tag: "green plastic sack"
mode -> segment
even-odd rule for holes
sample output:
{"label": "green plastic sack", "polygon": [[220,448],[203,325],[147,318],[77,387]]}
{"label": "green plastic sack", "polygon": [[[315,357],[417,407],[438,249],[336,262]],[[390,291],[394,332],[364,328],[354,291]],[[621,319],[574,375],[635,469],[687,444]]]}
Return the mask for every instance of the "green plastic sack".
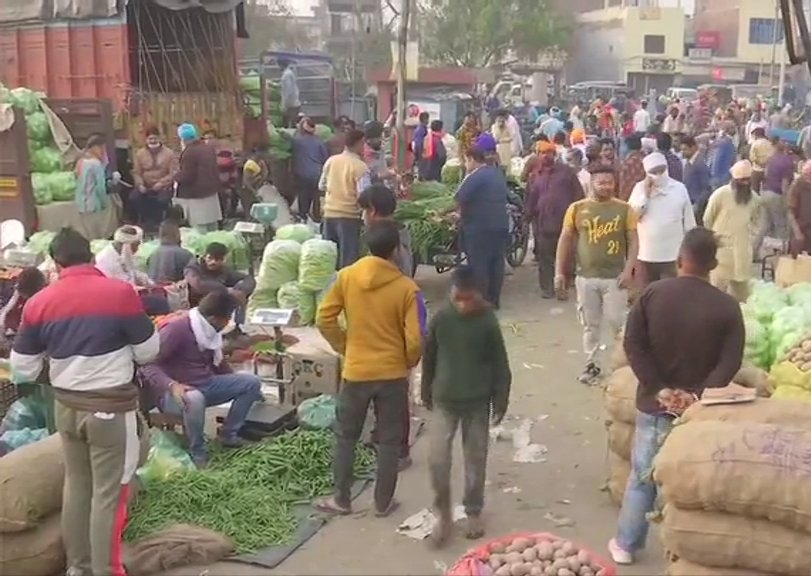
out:
{"label": "green plastic sack", "polygon": [[151,432],[150,447],[146,463],[136,473],[140,480],[147,486],[152,482],[158,482],[165,481],[174,474],[196,468],[188,453],[180,446],[174,434],[160,430]]}
{"label": "green plastic sack", "polygon": [[134,256],[135,262],[137,269],[143,272],[146,272],[148,267],[148,258],[160,247],[160,241],[156,239],[145,242],[139,246],[138,250]]}
{"label": "green plastic sack", "polygon": [[102,239],[97,239],[90,242],[91,251],[94,256],[99,254],[103,250],[112,243],[110,240]]}
{"label": "green plastic sack", "polygon": [[312,292],[320,292],[329,285],[337,266],[338,250],[337,245],[333,242],[320,239],[307,240],[302,246],[299,268],[299,283],[302,289]]}
{"label": "green plastic sack", "polygon": [[337,402],[335,396],[331,395],[323,394],[319,396],[305,400],[297,407],[297,418],[300,425],[305,429],[318,430],[330,429],[336,421],[336,414]]}
{"label": "green plastic sack", "polygon": [[315,234],[307,224],[289,224],[282,226],[276,231],[274,239],[279,240],[293,240],[301,244],[314,238]]}
{"label": "green plastic sack", "polygon": [[46,205],[52,203],[54,199],[50,180],[48,179],[49,174],[38,173],[36,172],[31,174],[31,184],[36,205]]}
{"label": "green plastic sack", "polygon": [[34,91],[24,87],[18,87],[10,90],[4,94],[4,101],[22,109],[26,115],[32,114],[40,110],[40,99],[44,94]]}
{"label": "green plastic sack", "polygon": [[31,251],[39,255],[47,255],[49,252],[49,247],[51,242],[55,236],[55,232],[49,231],[40,231],[31,235],[26,246]]}
{"label": "green plastic sack", "polygon": [[274,240],[265,247],[257,280],[258,287],[265,289],[280,289],[283,284],[297,281],[302,246],[294,240]]}
{"label": "green plastic sack", "polygon": [[188,250],[196,256],[202,256],[206,247],[204,234],[202,234],[194,228],[182,227],[180,230],[182,247]]}
{"label": "green plastic sack", "polygon": [[11,431],[19,431],[25,429],[35,430],[40,429],[47,429],[48,423],[45,401],[42,396],[32,394],[19,399],[13,402],[6,413],[0,425],[0,429],[4,432]]}
{"label": "green plastic sack", "polygon": [[279,305],[277,297],[278,290],[272,289],[265,289],[257,288],[251,295],[247,304],[247,316],[250,318],[255,311],[261,309],[275,309],[279,308]]}

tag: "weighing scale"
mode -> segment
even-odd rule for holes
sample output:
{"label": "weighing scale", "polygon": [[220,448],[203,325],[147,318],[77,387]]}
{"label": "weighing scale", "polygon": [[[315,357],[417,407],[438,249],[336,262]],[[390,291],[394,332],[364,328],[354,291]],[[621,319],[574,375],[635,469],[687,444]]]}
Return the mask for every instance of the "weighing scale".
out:
{"label": "weighing scale", "polygon": [[278,206],[273,203],[257,203],[252,205],[250,212],[250,216],[254,221],[238,221],[234,227],[234,231],[241,233],[247,238],[250,249],[250,273],[254,276],[254,262],[261,257],[263,251],[266,244],[272,240],[275,232],[272,226],[278,215]]}
{"label": "weighing scale", "polygon": [[[257,440],[296,426],[296,407],[290,403],[285,403],[288,393],[288,389],[294,378],[293,374],[285,375],[285,365],[290,366],[290,356],[283,350],[279,351],[262,351],[261,356],[270,357],[272,363],[276,366],[275,376],[271,377],[259,374],[257,362],[253,361],[254,373],[261,379],[263,387],[276,387],[278,391],[278,403],[272,395],[264,394],[266,401],[254,403],[240,432],[241,437],[251,440]],[[275,343],[282,344],[283,330],[294,322],[296,311],[289,309],[256,309],[248,320],[248,324],[263,328],[272,328]],[[216,418],[218,423],[223,423],[224,415]]]}

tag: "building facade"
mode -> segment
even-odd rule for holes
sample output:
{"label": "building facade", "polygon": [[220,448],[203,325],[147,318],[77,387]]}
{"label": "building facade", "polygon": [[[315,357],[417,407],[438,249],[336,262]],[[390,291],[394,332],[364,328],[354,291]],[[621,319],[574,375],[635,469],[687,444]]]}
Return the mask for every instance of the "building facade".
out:
{"label": "building facade", "polygon": [[695,31],[694,45],[688,50],[685,66],[686,76],[712,76],[716,81],[769,84],[777,84],[780,59],[785,58],[784,33],[776,0],[696,0],[693,26]]}
{"label": "building facade", "polygon": [[625,82],[639,93],[647,93],[652,89],[662,92],[675,84],[680,75],[684,50],[685,20],[683,7],[636,6],[630,4],[644,4],[643,0],[624,0],[623,5],[594,10],[578,15],[573,54],[567,67],[567,83],[587,81],[606,81]]}

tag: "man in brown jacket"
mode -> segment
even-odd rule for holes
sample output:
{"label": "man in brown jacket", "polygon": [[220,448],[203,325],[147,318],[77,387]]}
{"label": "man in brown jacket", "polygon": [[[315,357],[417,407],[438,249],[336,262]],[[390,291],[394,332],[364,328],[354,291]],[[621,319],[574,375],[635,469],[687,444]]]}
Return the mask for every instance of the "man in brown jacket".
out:
{"label": "man in brown jacket", "polygon": [[183,208],[185,216],[191,226],[197,228],[202,232],[214,230],[222,217],[219,195],[221,186],[217,161],[217,153],[214,146],[200,140],[196,128],[191,124],[186,123],[178,127],[178,135],[181,141],[182,151],[179,160],[179,172],[177,176],[177,192],[175,202]]}
{"label": "man in brown jacket", "polygon": [[135,187],[132,192],[130,201],[136,216],[137,223],[147,232],[154,232],[163,219],[166,210],[170,204],[173,192],[174,179],[177,172],[177,156],[174,151],[164,145],[161,140],[159,130],[155,127],[148,127],[145,133],[146,146],[137,151],[134,158],[132,171]]}

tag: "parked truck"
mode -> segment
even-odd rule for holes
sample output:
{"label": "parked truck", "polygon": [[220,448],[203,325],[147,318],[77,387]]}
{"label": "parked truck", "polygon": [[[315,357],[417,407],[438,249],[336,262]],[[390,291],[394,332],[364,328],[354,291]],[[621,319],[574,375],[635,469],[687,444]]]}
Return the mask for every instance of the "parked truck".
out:
{"label": "parked truck", "polygon": [[[81,109],[88,110],[88,100],[110,101],[117,148],[124,149],[141,146],[146,126],[157,126],[170,141],[176,137],[176,127],[182,122],[194,122],[202,131],[215,130],[220,138],[242,144],[243,111],[237,68],[237,37],[245,35],[241,0],[199,0],[193,3],[182,0],[128,0],[116,3],[76,0],[65,4],[27,0],[3,0],[0,15],[0,82],[9,87],[23,86],[45,93],[49,98],[61,100],[63,110],[70,110],[70,100],[82,100]],[[42,4],[38,13],[22,6]],[[98,132],[107,132],[106,127],[100,126]]]}

